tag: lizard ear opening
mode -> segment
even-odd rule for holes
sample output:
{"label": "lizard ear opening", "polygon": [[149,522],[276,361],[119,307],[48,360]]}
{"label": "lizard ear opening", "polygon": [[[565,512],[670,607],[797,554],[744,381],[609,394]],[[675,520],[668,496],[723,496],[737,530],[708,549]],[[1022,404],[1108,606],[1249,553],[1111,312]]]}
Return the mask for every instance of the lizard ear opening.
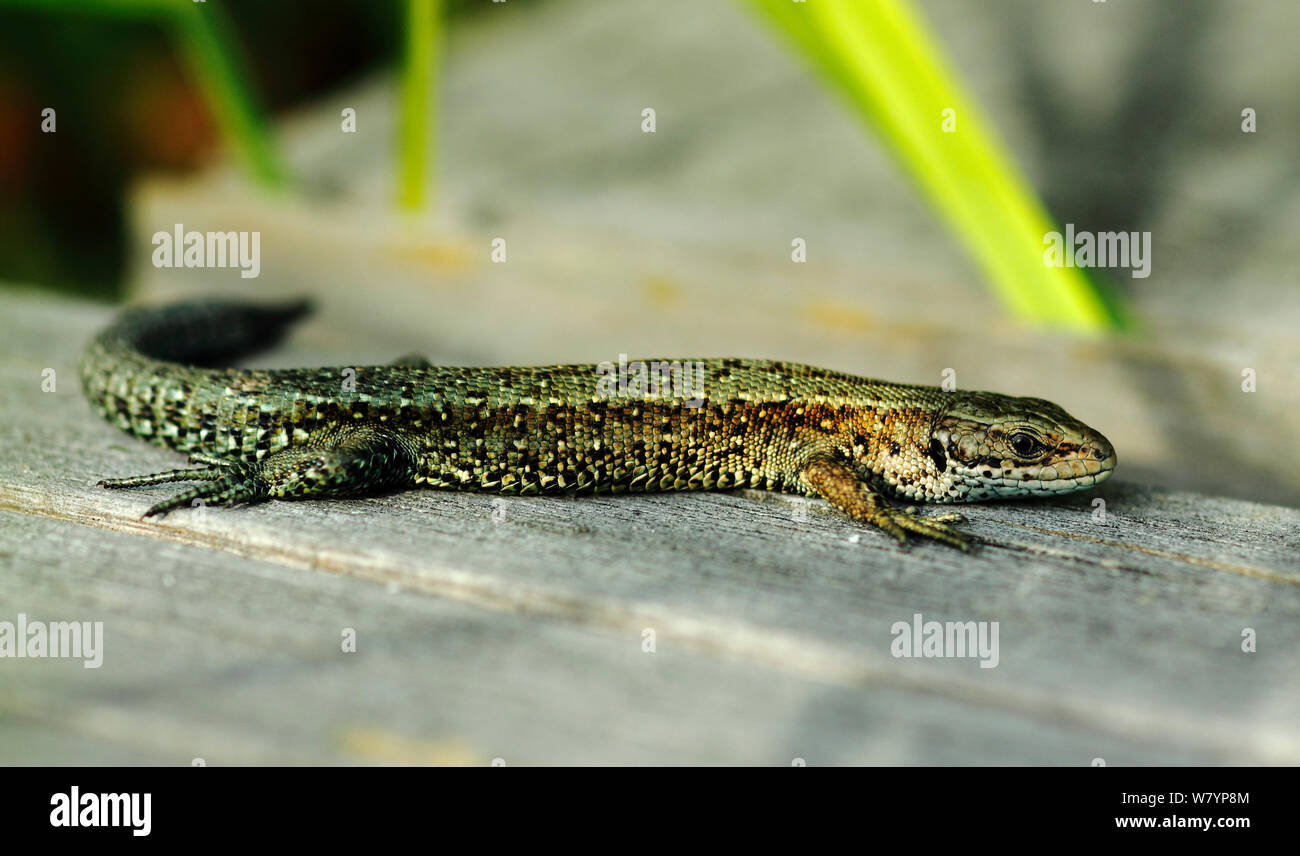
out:
{"label": "lizard ear opening", "polygon": [[947,460],[943,446],[938,438],[932,438],[929,447],[929,455],[933,461],[936,467],[938,472],[944,472],[947,468]]}

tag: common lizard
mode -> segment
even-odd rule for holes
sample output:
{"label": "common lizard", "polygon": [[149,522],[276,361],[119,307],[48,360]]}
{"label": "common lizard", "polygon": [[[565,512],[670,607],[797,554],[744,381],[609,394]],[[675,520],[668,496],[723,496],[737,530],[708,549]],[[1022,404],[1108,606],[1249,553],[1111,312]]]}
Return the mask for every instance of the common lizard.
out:
{"label": "common lizard", "polygon": [[849,516],[905,541],[910,533],[969,550],[973,538],[956,527],[958,514],[927,516],[889,504],[888,498],[924,503],[952,503],[1025,496],[1057,496],[1092,487],[1110,477],[1117,456],[1107,439],[1047,400],[885,382],[788,362],[741,359],[676,361],[703,371],[703,395],[664,385],[612,394],[596,365],[482,368],[433,366],[416,357],[377,367],[252,370],[219,367],[231,359],[274,343],[308,304],[262,306],[231,302],[199,302],[127,311],[91,342],[80,366],[87,398],[114,424],[140,438],[188,454],[195,467],[101,482],[110,489],[196,480],[200,484],[150,507],[146,517],[201,503],[224,506],[263,500],[365,495],[419,485],[514,494],[617,492],[759,488],[822,497]]}

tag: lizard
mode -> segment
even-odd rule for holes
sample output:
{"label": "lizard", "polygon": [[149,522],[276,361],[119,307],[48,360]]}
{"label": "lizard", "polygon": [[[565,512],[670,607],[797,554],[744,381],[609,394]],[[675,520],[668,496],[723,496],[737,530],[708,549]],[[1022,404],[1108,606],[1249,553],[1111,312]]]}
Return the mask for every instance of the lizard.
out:
{"label": "lizard", "polygon": [[522,495],[756,488],[823,498],[851,518],[903,541],[914,536],[969,550],[974,541],[955,512],[927,515],[892,502],[948,504],[1013,497],[1058,496],[1099,485],[1111,475],[1118,459],[1110,441],[1048,400],[887,382],[790,362],[750,359],[658,361],[652,365],[686,365],[702,372],[703,388],[690,393],[670,382],[630,388],[600,381],[610,366],[474,367],[436,366],[414,356],[383,366],[269,370],[226,368],[232,360],[273,344],[310,308],[306,301],[269,305],[210,300],[128,309],[89,343],[79,367],[84,395],[109,421],[138,438],[190,455],[189,468],[99,482],[110,489],[193,481],[198,484],[148,508],[146,518],[191,505],[229,506],[268,500],[360,496],[424,486]]}

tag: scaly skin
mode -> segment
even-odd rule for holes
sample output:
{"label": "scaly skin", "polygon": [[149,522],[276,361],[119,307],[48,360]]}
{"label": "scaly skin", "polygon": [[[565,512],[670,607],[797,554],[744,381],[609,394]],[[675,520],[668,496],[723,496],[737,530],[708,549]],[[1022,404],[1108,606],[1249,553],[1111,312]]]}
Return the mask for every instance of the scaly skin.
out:
{"label": "scaly skin", "polygon": [[923,516],[891,506],[885,497],[937,504],[1070,493],[1104,482],[1117,463],[1106,438],[1045,400],[888,383],[791,363],[734,359],[701,360],[704,394],[686,384],[614,395],[596,365],[488,368],[434,367],[415,357],[390,366],[265,371],[207,367],[275,342],[286,325],[307,311],[305,304],[272,307],[210,302],[129,311],[91,342],[80,366],[86,396],[110,421],[137,437],[186,453],[201,467],[102,482],[111,488],[196,480],[200,484],[152,507],[147,516],[202,502],[225,506],[262,500],[358,495],[419,485],[518,494],[763,488],[823,497],[853,518],[904,540],[909,533],[968,549],[972,538],[954,527],[960,515]]}

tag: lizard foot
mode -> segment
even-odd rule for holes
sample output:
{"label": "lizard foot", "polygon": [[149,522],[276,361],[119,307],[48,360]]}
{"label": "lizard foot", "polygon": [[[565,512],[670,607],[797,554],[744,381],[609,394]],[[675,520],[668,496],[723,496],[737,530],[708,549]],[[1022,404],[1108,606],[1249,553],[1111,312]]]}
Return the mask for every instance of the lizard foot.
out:
{"label": "lizard foot", "polygon": [[[174,470],[143,476],[103,480],[98,484],[111,489],[146,486],[183,481],[200,481],[204,483],[178,494],[149,508],[143,516],[163,516],[177,508],[194,505],[208,505],[227,506],[264,498],[266,493],[255,472],[258,465],[224,462],[219,462],[204,467]],[[195,455],[191,460],[197,460],[201,456]]]}
{"label": "lizard foot", "polygon": [[804,482],[825,499],[853,519],[872,525],[904,543],[910,535],[932,539],[966,551],[970,550],[974,542],[971,536],[957,529],[952,524],[965,521],[960,514],[949,512],[931,516],[921,516],[916,508],[900,509],[889,505],[882,494],[863,480],[844,462],[828,457],[812,458],[801,471]]}
{"label": "lizard foot", "polygon": [[174,509],[195,504],[230,506],[273,498],[296,499],[364,494],[411,484],[415,475],[414,457],[406,442],[391,432],[369,426],[349,426],[308,445],[287,447],[268,454],[260,461],[253,463],[224,460],[205,453],[195,453],[190,460],[206,465],[198,468],[173,470],[145,476],[105,480],[99,483],[108,488],[136,487],[183,481],[202,481],[199,485],[152,506],[143,516],[163,516]]}

